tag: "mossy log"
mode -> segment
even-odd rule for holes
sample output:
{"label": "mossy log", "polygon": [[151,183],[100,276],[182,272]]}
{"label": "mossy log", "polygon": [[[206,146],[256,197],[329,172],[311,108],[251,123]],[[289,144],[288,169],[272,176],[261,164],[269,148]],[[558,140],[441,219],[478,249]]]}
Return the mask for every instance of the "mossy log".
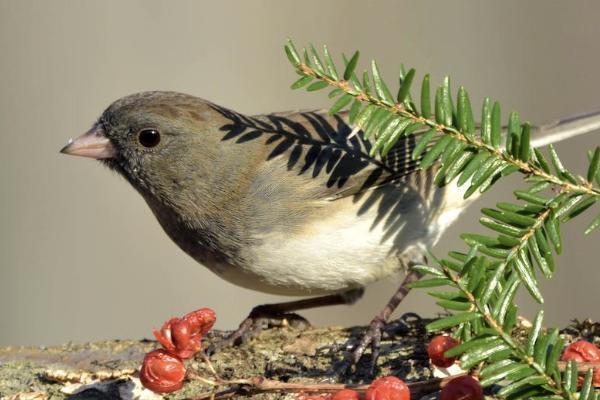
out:
{"label": "mossy log", "polygon": [[[73,399],[144,399],[159,398],[147,391],[141,392],[135,376],[145,353],[159,346],[154,340],[116,340],[94,343],[74,344],[52,347],[14,347],[0,348],[0,398],[13,400]],[[268,329],[239,347],[225,349],[211,357],[211,361],[220,376],[225,379],[239,379],[259,376],[283,382],[318,383],[339,381],[339,376],[335,374],[336,368],[343,360],[347,350],[359,340],[366,327],[341,328],[335,327],[298,329],[290,327]],[[381,343],[381,352],[375,373],[379,376],[393,374],[409,382],[430,379],[432,374],[426,352],[427,335],[424,326],[428,321],[417,318],[392,321],[386,326]],[[191,380],[178,392],[163,397],[167,399],[193,399],[211,388],[197,380]],[[599,324],[585,322],[564,330],[569,334],[596,342],[600,340]],[[370,355],[366,354],[353,373],[344,378],[344,383],[364,383],[374,379],[370,374]],[[254,399],[267,399],[298,398],[296,393],[248,393]],[[201,376],[210,376],[202,360],[198,358],[187,365]],[[206,336],[205,344],[221,339],[227,332],[215,331]]]}

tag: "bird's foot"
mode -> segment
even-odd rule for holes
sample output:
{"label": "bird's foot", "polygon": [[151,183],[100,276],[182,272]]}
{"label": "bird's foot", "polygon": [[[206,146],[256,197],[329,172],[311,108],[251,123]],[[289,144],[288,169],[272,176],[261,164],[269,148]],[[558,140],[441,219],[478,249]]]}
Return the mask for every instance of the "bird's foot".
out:
{"label": "bird's foot", "polygon": [[[379,315],[374,318],[359,340],[350,350],[342,362],[333,368],[334,374],[339,380],[344,380],[354,371],[364,378],[368,378],[373,377],[376,373],[377,364],[381,351],[381,344],[382,340],[404,335],[410,330],[410,326],[414,324],[414,320],[421,320],[421,317],[414,313],[405,313],[397,319],[388,323]],[[369,363],[366,368],[358,368],[358,363],[366,357],[365,353],[369,348],[371,349]]]}
{"label": "bird's foot", "polygon": [[244,319],[237,329],[225,338],[209,346],[206,351],[206,355],[211,355],[225,348],[242,345],[252,338],[258,335],[261,331],[272,328],[281,328],[304,329],[310,326],[310,323],[303,317],[295,313],[275,311],[268,305],[262,305],[254,308],[246,319]]}
{"label": "bird's foot", "polygon": [[242,344],[252,337],[256,336],[261,331],[270,327],[289,327],[297,329],[303,329],[311,324],[305,319],[292,311],[330,305],[351,304],[363,295],[364,289],[358,288],[341,293],[287,302],[261,305],[254,308],[246,319],[240,324],[239,328],[227,337],[219,342],[212,344],[207,350],[207,354],[212,354],[226,347]]}
{"label": "bird's foot", "polygon": [[409,292],[408,284],[418,280],[422,276],[419,272],[409,269],[402,283],[383,309],[371,322],[367,330],[360,341],[354,348],[352,352],[341,364],[340,368],[335,368],[339,376],[345,376],[351,371],[353,366],[357,365],[360,360],[369,346],[371,347],[371,361],[369,371],[370,376],[374,374],[380,352],[380,347],[383,329],[390,316]]}
{"label": "bird's foot", "polygon": [[346,376],[351,372],[353,367],[357,365],[364,355],[366,350],[370,347],[371,349],[371,358],[369,362],[368,373],[370,376],[374,375],[380,351],[380,347],[383,329],[385,325],[385,321],[380,316],[376,316],[371,322],[359,341],[347,355],[340,365],[335,368],[337,376]]}

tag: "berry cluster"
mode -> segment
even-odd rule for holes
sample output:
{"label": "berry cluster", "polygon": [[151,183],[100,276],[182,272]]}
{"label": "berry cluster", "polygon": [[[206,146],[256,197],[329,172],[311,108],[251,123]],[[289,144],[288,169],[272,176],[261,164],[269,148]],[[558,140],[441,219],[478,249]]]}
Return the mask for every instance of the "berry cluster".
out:
{"label": "berry cluster", "polygon": [[[439,400],[479,400],[483,399],[483,391],[478,381],[469,375],[463,375],[453,379],[443,386]],[[451,366],[457,361],[457,357],[446,357],[445,352],[461,343],[451,336],[442,335],[438,335],[431,340],[428,346],[427,352],[432,364],[437,367],[442,368],[447,368]]]}
{"label": "berry cluster", "polygon": [[[163,348],[146,353],[140,373],[140,380],[145,387],[155,392],[166,393],[180,390],[187,373],[183,360],[190,359],[202,349],[201,339],[214,325],[216,318],[214,311],[206,307],[187,314],[181,318],[172,318],[163,324],[160,330],[154,331],[154,335]],[[375,380],[370,384],[364,396],[352,389],[344,389],[328,395],[310,396],[302,396],[301,400],[410,400],[410,391],[408,385],[395,376],[387,376]],[[483,391],[478,381],[470,375],[460,375],[443,384],[439,400],[483,400]],[[457,357],[446,357],[447,351],[461,343],[450,336],[439,335],[433,338],[429,344],[427,351],[432,364],[439,368],[448,368],[457,362]],[[561,361],[592,362],[600,362],[600,349],[590,342],[578,341],[567,346],[561,357]],[[593,379],[594,386],[600,386],[600,369],[595,369]],[[583,382],[584,377],[580,376],[579,383]]]}
{"label": "berry cluster", "polygon": [[179,390],[183,386],[186,370],[183,360],[193,357],[201,348],[201,339],[212,327],[216,319],[214,311],[208,308],[203,308],[187,314],[181,318],[172,318],[164,323],[160,331],[154,331],[154,335],[163,348],[146,353],[140,373],[140,380],[145,387],[155,392],[165,393]]}

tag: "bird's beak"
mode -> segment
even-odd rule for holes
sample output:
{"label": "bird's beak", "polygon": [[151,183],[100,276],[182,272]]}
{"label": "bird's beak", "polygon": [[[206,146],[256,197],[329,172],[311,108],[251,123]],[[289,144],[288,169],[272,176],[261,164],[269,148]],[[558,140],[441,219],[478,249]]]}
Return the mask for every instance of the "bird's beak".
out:
{"label": "bird's beak", "polygon": [[105,134],[101,126],[97,125],[76,139],[70,139],[67,144],[60,151],[61,153],[97,159],[104,159],[113,158],[116,153],[115,148]]}

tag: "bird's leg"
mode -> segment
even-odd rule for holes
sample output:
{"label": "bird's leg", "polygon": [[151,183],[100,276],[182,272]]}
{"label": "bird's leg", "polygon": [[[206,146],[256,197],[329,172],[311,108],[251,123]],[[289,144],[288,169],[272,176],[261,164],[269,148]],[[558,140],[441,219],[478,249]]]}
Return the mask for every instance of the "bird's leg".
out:
{"label": "bird's leg", "polygon": [[217,343],[212,344],[207,350],[207,354],[212,354],[226,347],[238,345],[246,341],[268,327],[289,325],[291,321],[294,326],[309,325],[308,321],[299,315],[294,313],[294,311],[325,306],[354,304],[364,293],[364,288],[357,288],[341,293],[287,302],[261,305],[254,307],[246,319],[244,319],[237,329],[224,339]]}
{"label": "bird's leg", "polygon": [[411,269],[412,265],[421,264],[426,260],[424,256],[420,256],[419,261],[410,261],[406,263],[407,267],[406,276],[397,290],[385,306],[372,320],[367,330],[341,367],[340,372],[345,373],[354,365],[356,365],[363,356],[366,349],[370,346],[372,351],[371,356],[371,374],[374,373],[380,350],[380,344],[383,328],[390,316],[400,303],[406,296],[410,290],[406,285],[420,279],[422,274]]}

